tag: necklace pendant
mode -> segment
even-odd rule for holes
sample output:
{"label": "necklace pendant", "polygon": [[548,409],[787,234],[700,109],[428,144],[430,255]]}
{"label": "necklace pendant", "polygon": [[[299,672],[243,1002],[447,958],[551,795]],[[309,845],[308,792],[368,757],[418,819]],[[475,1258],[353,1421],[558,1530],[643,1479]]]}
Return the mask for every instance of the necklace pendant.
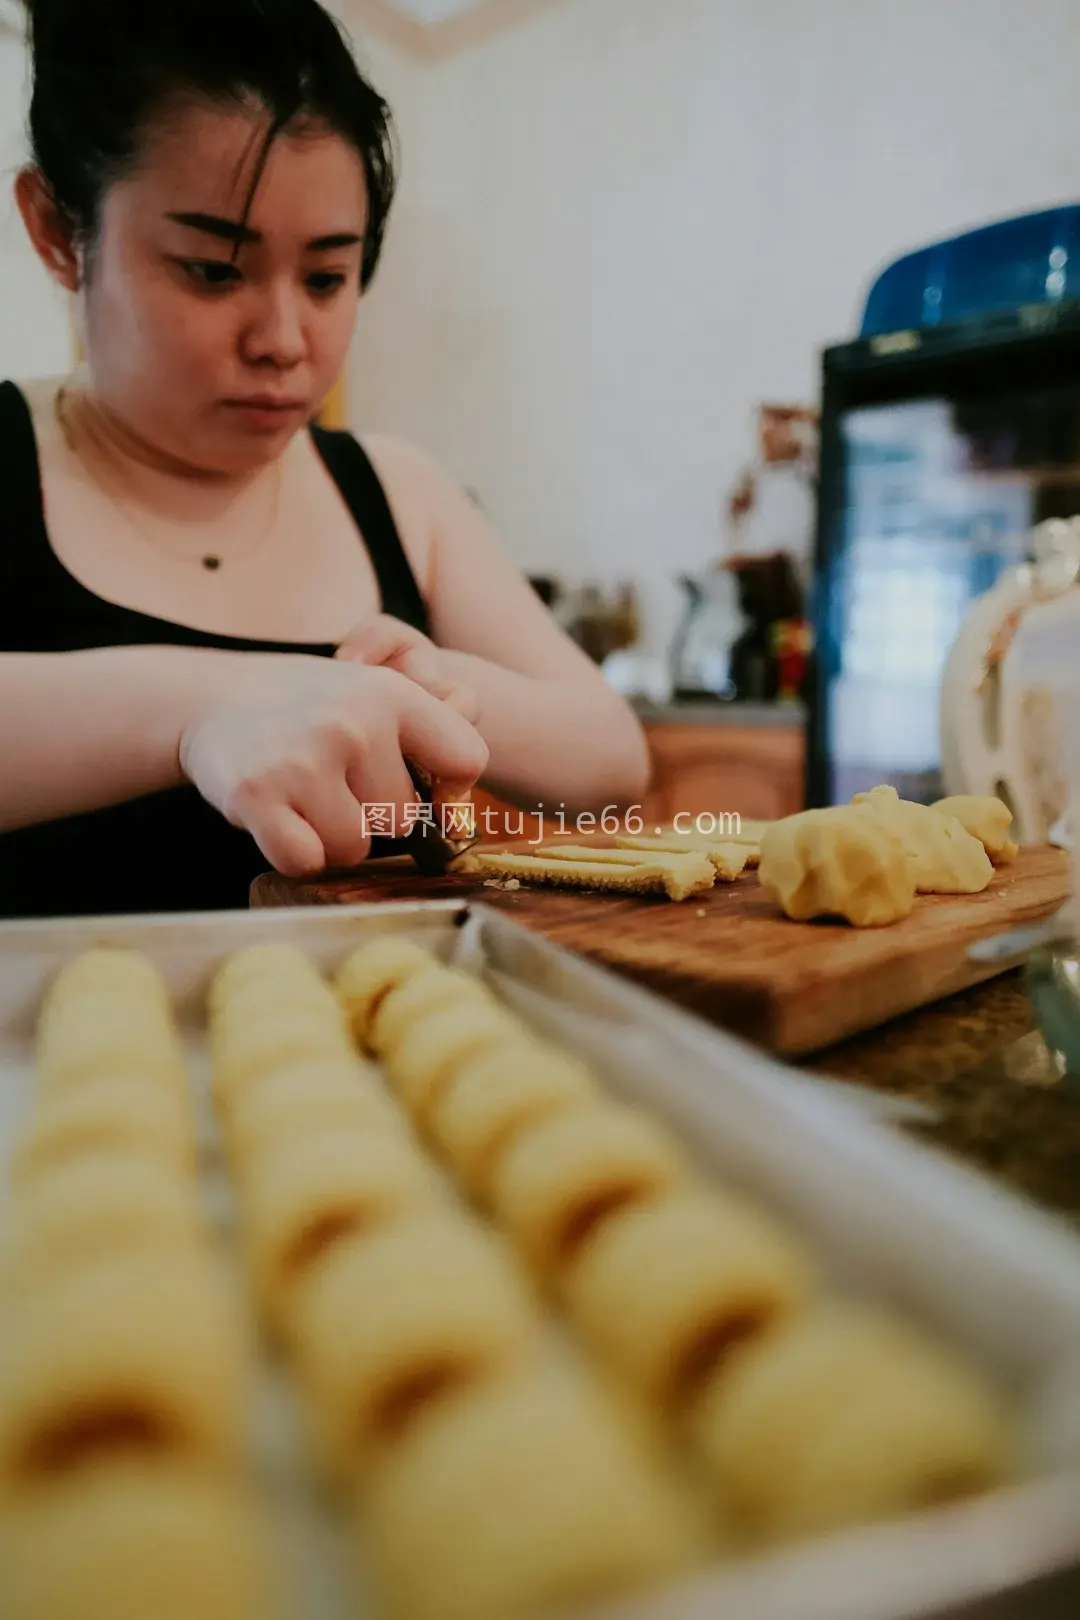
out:
{"label": "necklace pendant", "polygon": [[202,562],[203,567],[209,571],[215,571],[219,569],[221,565],[221,560],[220,556],[211,554],[203,555]]}

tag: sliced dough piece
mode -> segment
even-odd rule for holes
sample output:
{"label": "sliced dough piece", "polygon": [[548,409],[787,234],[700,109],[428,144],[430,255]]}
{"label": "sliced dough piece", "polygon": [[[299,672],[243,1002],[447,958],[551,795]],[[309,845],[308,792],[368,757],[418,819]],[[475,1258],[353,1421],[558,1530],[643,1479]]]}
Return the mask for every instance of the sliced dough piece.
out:
{"label": "sliced dough piece", "polygon": [[901,840],[912,869],[913,879],[917,893],[953,894],[982,892],[993,877],[993,866],[980,841],[967,832],[957,819],[922,805],[900,799],[896,789],[887,784],[853,797],[852,806],[877,819]]}
{"label": "sliced dough piece", "polygon": [[324,982],[312,959],[296,945],[286,941],[259,942],[236,951],[218,969],[211,982],[208,993],[208,1007],[213,1016],[246,986],[271,980],[277,983],[301,984],[314,980]]}
{"label": "sliced dough piece", "polygon": [[651,1435],[618,1400],[586,1376],[545,1365],[477,1385],[431,1412],[387,1455],[365,1494],[361,1524],[376,1589],[392,1614],[408,1620],[518,1620],[611,1599],[656,1585],[705,1557],[710,1549],[700,1513],[673,1480]]}
{"label": "sliced dough piece", "polygon": [[995,796],[955,795],[936,802],[930,807],[940,814],[955,817],[968,832],[982,843],[989,858],[996,865],[1011,862],[1018,854],[1018,845],[1009,836],[1008,830],[1013,820],[1013,814],[1008,805]]}
{"label": "sliced dough piece", "polygon": [[208,1469],[186,1467],[181,1463],[128,1461],[78,1472],[44,1490],[27,1491],[6,1502],[0,1517],[0,1609],[6,1620],[266,1620],[276,1613],[272,1599],[271,1555],[251,1500],[228,1478]]}
{"label": "sliced dough piece", "polygon": [[368,1072],[368,1066],[352,1060],[317,1059],[284,1068],[242,1090],[226,1118],[229,1153],[234,1166],[243,1166],[308,1132],[320,1133],[335,1127],[350,1132],[408,1130],[407,1120],[377,1071]]}
{"label": "sliced dough piece", "polygon": [[539,885],[595,889],[639,894],[662,893],[672,900],[682,900],[711,889],[715,880],[714,868],[707,857],[695,854],[659,854],[649,863],[611,859],[612,851],[588,851],[588,859],[565,858],[566,851],[559,852],[563,858],[494,854],[474,849],[461,858],[464,864],[454,869],[482,877],[514,877]]}
{"label": "sliced dough piece", "polygon": [[102,948],[83,952],[59,971],[44,998],[38,1017],[36,1060],[38,1086],[46,1093],[125,1073],[137,1073],[184,1091],[187,1079],[183,1053],[165,982],[151,962],[138,951]]}
{"label": "sliced dough piece", "polygon": [[273,1073],[301,1062],[319,1061],[344,1062],[354,1055],[352,1041],[343,1013],[331,993],[327,1001],[294,1000],[285,993],[267,1001],[257,1017],[242,1008],[226,1007],[211,1027],[214,1094],[226,1113],[244,1088]]}
{"label": "sliced dough piece", "polygon": [[58,1164],[48,1176],[29,1182],[11,1208],[0,1260],[4,1287],[44,1287],[66,1269],[133,1247],[154,1247],[165,1253],[174,1245],[197,1244],[206,1238],[192,1183],[164,1173],[150,1160],[122,1152],[105,1150]]}
{"label": "sliced dough piece", "polygon": [[49,1284],[19,1295],[18,1308],[7,1311],[0,1341],[0,1488],[30,1487],[52,1481],[92,1461],[131,1454],[159,1459],[192,1459],[232,1463],[240,1456],[246,1430],[246,1343],[222,1274],[206,1254],[178,1247],[161,1251],[145,1248],[107,1256],[59,1275]]}
{"label": "sliced dough piece", "polygon": [[802,1245],[775,1220],[733,1194],[696,1187],[611,1216],[586,1246],[564,1280],[565,1297],[575,1322],[602,1358],[648,1397],[666,1404],[686,1401],[724,1364],[733,1350],[758,1338],[805,1303],[815,1283],[814,1268]]}
{"label": "sliced dough piece", "polygon": [[388,935],[374,939],[360,946],[349,955],[341,966],[334,981],[336,992],[349,1020],[355,1039],[366,1045],[371,1021],[383,998],[412,974],[438,964],[438,959],[434,954],[403,935]]}
{"label": "sliced dough piece", "polygon": [[425,1122],[441,1091],[464,1062],[485,1050],[521,1039],[522,1024],[499,1004],[468,1000],[437,1007],[412,1025],[396,1047],[385,1055],[384,1064],[392,1088],[416,1121]]}
{"label": "sliced dough piece", "polygon": [[887,824],[853,806],[808,810],[775,823],[763,837],[759,882],[793,920],[802,921],[817,917],[840,917],[857,926],[884,926],[911,914],[916,886],[902,841]]}
{"label": "sliced dough piece", "polygon": [[563,1110],[596,1104],[600,1094],[589,1068],[551,1045],[525,1037],[518,1042],[499,1045],[465,1062],[436,1101],[428,1124],[432,1135],[470,1191],[478,1195],[488,1192],[494,1162],[524,1128]]}
{"label": "sliced dough piece", "polygon": [[128,1074],[113,1079],[88,1082],[44,1098],[34,1110],[13,1155],[9,1173],[11,1187],[18,1191],[74,1159],[107,1151],[125,1152],[148,1159],[173,1175],[186,1176],[193,1174],[195,1153],[193,1118],[176,1091]]}
{"label": "sliced dough piece", "polygon": [[670,853],[695,852],[706,855],[713,865],[719,881],[734,881],[749,866],[757,866],[760,854],[760,843],[747,840],[743,841],[732,838],[712,839],[696,833],[686,834],[672,832],[659,835],[617,835],[614,840],[617,850],[636,850],[646,854],[657,851]]}
{"label": "sliced dough piece", "polygon": [[742,1354],[707,1387],[693,1417],[692,1433],[722,1496],[751,1539],[767,1541],[812,1535],[939,1505],[989,1489],[1007,1477],[1011,1445],[1010,1424],[1002,1403],[976,1368],[884,1312],[834,1304],[792,1318]]}
{"label": "sliced dough piece", "polygon": [[493,995],[475,975],[435,963],[412,974],[386,994],[369,1021],[367,1044],[376,1054],[383,1054],[395,1048],[421,1018],[439,1007],[468,1001],[481,1002],[489,1006],[495,1004]]}
{"label": "sliced dough piece", "polygon": [[43,1000],[41,1016],[47,1018],[55,1007],[70,998],[89,997],[93,999],[121,996],[133,1005],[143,1001],[154,1004],[168,1013],[170,1005],[167,987],[159,971],[144,953],[121,947],[99,946],[82,951],[58,970]]}
{"label": "sliced dough piece", "polygon": [[500,1157],[491,1177],[491,1205],[501,1223],[508,1229],[533,1265],[545,1274],[557,1274],[573,1262],[589,1240],[616,1211],[654,1199],[688,1177],[689,1166],[678,1144],[643,1111],[605,1102],[595,1107],[555,1115],[524,1130]]}
{"label": "sliced dough piece", "polygon": [[652,867],[665,855],[688,856],[693,860],[697,869],[701,870],[699,857],[703,856],[711,862],[716,876],[727,882],[740,875],[747,862],[747,850],[734,845],[714,845],[697,849],[685,844],[672,848],[672,841],[661,839],[648,849],[625,838],[617,838],[613,849],[588,846],[542,846],[536,851],[537,857],[613,864]]}
{"label": "sliced dough piece", "polygon": [[271,1314],[281,1318],[300,1280],[347,1237],[371,1231],[391,1219],[425,1206],[442,1204],[444,1192],[431,1162],[403,1133],[333,1125],[299,1131],[294,1137],[280,1139],[269,1151],[240,1166],[244,1231],[256,1285]]}
{"label": "sliced dough piece", "polygon": [[541,1318],[518,1269],[495,1238],[469,1217],[448,1207],[398,1220],[368,1237],[343,1241],[310,1274],[296,1294],[290,1316],[290,1340],[297,1370],[317,1409],[319,1430],[330,1462],[348,1468],[397,1442],[424,1409],[452,1397],[470,1384],[527,1357],[537,1345]]}

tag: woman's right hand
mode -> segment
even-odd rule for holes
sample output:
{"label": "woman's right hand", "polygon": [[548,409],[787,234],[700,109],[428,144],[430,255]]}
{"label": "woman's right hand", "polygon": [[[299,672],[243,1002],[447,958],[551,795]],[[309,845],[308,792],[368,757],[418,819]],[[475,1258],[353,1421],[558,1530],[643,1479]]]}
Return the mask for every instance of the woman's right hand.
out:
{"label": "woman's right hand", "polygon": [[449,804],[466,795],[487,767],[487,745],[461,713],[404,675],[389,669],[301,655],[243,654],[230,661],[224,682],[184,729],[180,741],[180,766],[186,778],[234,825],[248,830],[273,868],[288,876],[307,876],[329,868],[352,867],[367,857],[372,839],[363,806],[393,806],[396,828],[402,828],[405,805],[416,804],[417,795],[404,760],[413,760],[438,787],[438,797]]}

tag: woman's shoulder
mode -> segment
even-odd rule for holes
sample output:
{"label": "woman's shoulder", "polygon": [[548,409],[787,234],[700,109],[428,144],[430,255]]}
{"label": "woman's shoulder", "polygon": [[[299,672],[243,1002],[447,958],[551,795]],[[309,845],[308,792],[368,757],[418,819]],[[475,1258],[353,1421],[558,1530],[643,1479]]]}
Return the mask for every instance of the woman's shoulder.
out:
{"label": "woman's shoulder", "polygon": [[381,477],[395,484],[408,486],[416,491],[438,496],[455,487],[448,473],[435,457],[411,441],[394,435],[375,432],[357,435],[363,449]]}
{"label": "woman's shoulder", "polygon": [[18,410],[24,413],[50,408],[63,381],[58,377],[20,379],[0,377],[0,408],[7,412]]}
{"label": "woman's shoulder", "polygon": [[392,435],[372,433],[360,435],[360,441],[393,504],[400,506],[428,529],[471,527],[481,516],[483,509],[477,493],[459,482],[436,457],[412,442]]}

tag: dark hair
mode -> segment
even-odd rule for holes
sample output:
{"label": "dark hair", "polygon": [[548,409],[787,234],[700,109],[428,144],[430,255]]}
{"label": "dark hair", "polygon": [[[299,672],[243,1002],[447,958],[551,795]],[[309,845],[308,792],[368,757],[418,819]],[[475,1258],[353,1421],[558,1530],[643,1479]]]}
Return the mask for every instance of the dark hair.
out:
{"label": "dark hair", "polygon": [[362,74],[337,23],[316,0],[26,0],[34,74],[30,130],[33,157],[46,182],[59,215],[74,240],[91,243],[99,225],[102,201],[108,186],[134,168],[151,119],[172,99],[188,93],[240,107],[257,101],[271,118],[247,203],[248,209],[274,139],[289,126],[307,122],[330,129],[353,145],[361,157],[367,182],[369,209],[360,283],[366,287],[376,268],[395,187],[394,131],[389,108]]}

